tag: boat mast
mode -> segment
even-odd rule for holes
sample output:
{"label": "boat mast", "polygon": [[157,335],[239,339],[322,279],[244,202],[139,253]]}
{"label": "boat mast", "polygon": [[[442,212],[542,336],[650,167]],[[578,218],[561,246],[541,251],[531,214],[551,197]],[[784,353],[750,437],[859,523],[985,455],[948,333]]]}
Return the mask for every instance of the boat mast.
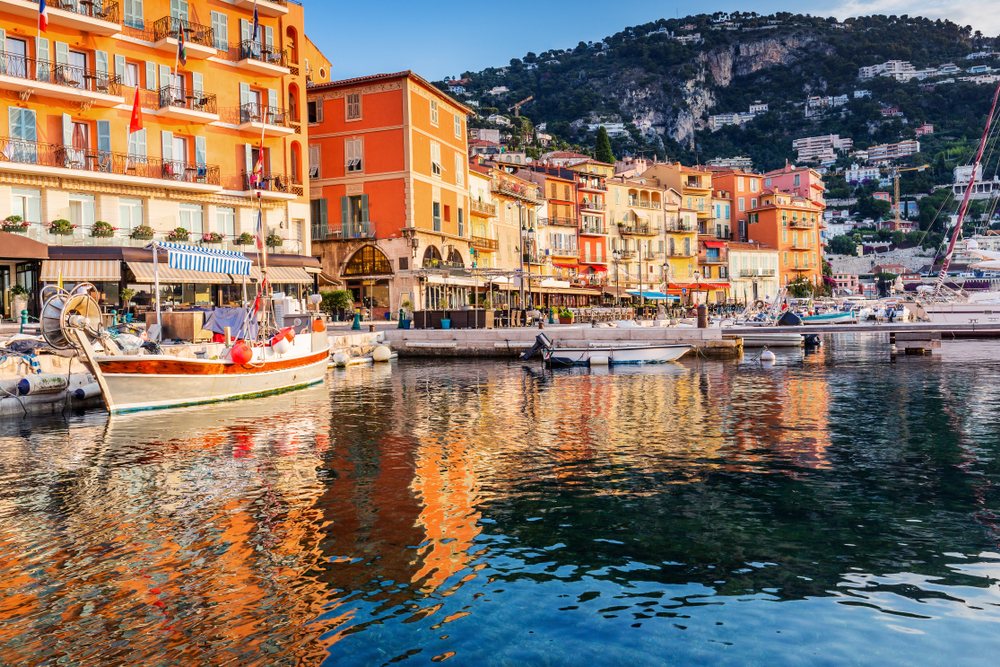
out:
{"label": "boat mast", "polygon": [[972,167],[972,172],[958,214],[958,218],[950,240],[948,248],[935,287],[934,296],[937,297],[943,285],[957,240],[962,228],[968,205],[987,140],[1000,93],[1000,83],[999,81],[993,97],[989,114],[986,120],[984,131]]}

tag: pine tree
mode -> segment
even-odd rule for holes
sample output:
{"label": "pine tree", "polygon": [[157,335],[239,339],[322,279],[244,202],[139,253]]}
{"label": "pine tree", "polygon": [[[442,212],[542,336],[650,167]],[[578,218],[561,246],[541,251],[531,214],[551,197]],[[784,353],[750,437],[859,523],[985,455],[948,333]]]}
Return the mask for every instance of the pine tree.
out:
{"label": "pine tree", "polygon": [[605,127],[603,125],[598,128],[596,137],[595,154],[595,159],[600,162],[610,163],[613,164],[615,160],[611,147],[609,138]]}

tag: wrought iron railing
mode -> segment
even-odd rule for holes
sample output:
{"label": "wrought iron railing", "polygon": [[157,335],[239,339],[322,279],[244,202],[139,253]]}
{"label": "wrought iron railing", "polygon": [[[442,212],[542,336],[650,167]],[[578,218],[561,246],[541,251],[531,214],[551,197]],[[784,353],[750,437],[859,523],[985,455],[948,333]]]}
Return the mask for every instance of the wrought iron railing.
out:
{"label": "wrought iron railing", "polygon": [[659,228],[655,228],[647,223],[638,223],[640,224],[622,225],[619,226],[619,233],[622,235],[644,235],[646,236],[658,234],[661,230]]}
{"label": "wrought iron railing", "polygon": [[57,0],[48,7],[114,23],[121,24],[119,4],[110,0]]}
{"label": "wrought iron railing", "polygon": [[583,190],[588,190],[592,191],[605,192],[607,191],[607,186],[603,185],[598,181],[591,181],[581,180],[579,184],[579,188]]}
{"label": "wrought iron railing", "polygon": [[603,225],[590,223],[583,223],[580,228],[580,233],[592,235],[606,235],[608,232],[607,228]]}
{"label": "wrought iron railing", "polygon": [[680,233],[690,233],[694,231],[693,225],[689,225],[677,223],[670,223],[665,226],[665,230],[669,232]]}
{"label": "wrought iron railing", "polygon": [[499,251],[499,240],[487,238],[473,235],[471,238],[471,245],[478,250],[489,251]]}
{"label": "wrought iron railing", "polygon": [[815,223],[809,221],[805,219],[792,218],[789,222],[790,226],[794,228],[814,228]]}
{"label": "wrought iron railing", "polygon": [[492,203],[475,200],[471,200],[470,205],[470,209],[473,213],[477,213],[487,217],[494,217],[496,214],[496,206]]}
{"label": "wrought iron railing", "polygon": [[217,165],[198,164],[179,160],[169,160],[97,150],[22,140],[16,138],[0,137],[4,155],[10,162],[63,168],[141,178],[151,178],[202,184],[217,185],[221,184],[220,169]]}
{"label": "wrought iron railing", "polygon": [[608,264],[608,257],[604,255],[599,255],[588,253],[584,251],[579,254],[579,261],[588,264]]}
{"label": "wrought iron railing", "polygon": [[154,22],[153,29],[154,41],[170,38],[177,39],[179,31],[184,30],[185,42],[215,49],[214,29],[210,26],[206,26],[175,17],[168,17],[161,18]]}
{"label": "wrought iron railing", "polygon": [[213,114],[218,114],[216,95],[199,91],[194,91],[172,86],[165,86],[159,89],[159,108],[173,107]]}
{"label": "wrought iron railing", "polygon": [[288,67],[288,58],[287,51],[276,47],[251,40],[245,40],[240,43],[239,56],[241,60],[248,59],[262,62],[286,68]]}
{"label": "wrought iron railing", "polygon": [[289,194],[293,194],[295,185],[288,174],[267,170],[262,173],[259,181],[255,178],[255,174],[243,172],[242,176],[243,186],[245,191],[254,190],[269,192],[277,192]]}
{"label": "wrought iron railing", "polygon": [[546,217],[537,219],[540,225],[563,226],[576,228],[578,224],[577,218],[555,217]]}
{"label": "wrought iron railing", "polygon": [[0,50],[0,74],[33,81],[55,84],[92,92],[108,94],[117,96],[121,94],[121,80],[120,76],[83,67],[32,58]]}
{"label": "wrought iron railing", "polygon": [[636,207],[650,209],[660,209],[661,207],[659,202],[654,202],[647,200],[632,200],[628,203],[630,207]]}
{"label": "wrought iron railing", "polygon": [[775,276],[776,272],[774,269],[740,269],[740,277],[771,277]]}
{"label": "wrought iron railing", "polygon": [[273,107],[253,102],[242,105],[239,110],[240,123],[254,122],[263,123],[270,125],[284,127],[291,127],[291,115],[288,110],[278,107]]}
{"label": "wrought iron railing", "polygon": [[605,204],[601,203],[584,200],[580,205],[581,209],[602,211],[606,209]]}
{"label": "wrought iron railing", "polygon": [[579,252],[579,248],[554,248],[550,250],[550,256],[567,257],[576,257]]}
{"label": "wrought iron railing", "polygon": [[705,254],[701,254],[698,258],[699,264],[725,264],[728,262],[728,258],[724,256],[712,256]]}
{"label": "wrought iron railing", "polygon": [[537,197],[538,193],[537,188],[517,183],[513,183],[499,179],[492,180],[492,187],[494,191],[533,202],[537,201]]}

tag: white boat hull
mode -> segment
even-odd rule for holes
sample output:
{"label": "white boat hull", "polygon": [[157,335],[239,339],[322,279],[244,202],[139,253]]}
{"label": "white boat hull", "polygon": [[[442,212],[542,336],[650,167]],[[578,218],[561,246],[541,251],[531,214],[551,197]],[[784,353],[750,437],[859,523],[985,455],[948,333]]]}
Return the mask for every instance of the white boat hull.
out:
{"label": "white boat hull", "polygon": [[742,334],[743,343],[745,348],[767,347],[799,347],[804,344],[805,338],[801,334],[765,333],[758,334]]}
{"label": "white boat hull", "polygon": [[1000,322],[1000,304],[983,305],[966,303],[955,303],[953,304],[935,304],[922,306],[922,317],[932,323],[939,324],[968,324],[974,321],[983,324]]}
{"label": "white boat hull", "polygon": [[666,363],[677,360],[693,348],[689,345],[652,345],[648,346],[599,347],[577,348],[552,348],[544,351],[545,361],[551,365],[565,366],[588,365],[595,359],[603,365],[644,364]]}

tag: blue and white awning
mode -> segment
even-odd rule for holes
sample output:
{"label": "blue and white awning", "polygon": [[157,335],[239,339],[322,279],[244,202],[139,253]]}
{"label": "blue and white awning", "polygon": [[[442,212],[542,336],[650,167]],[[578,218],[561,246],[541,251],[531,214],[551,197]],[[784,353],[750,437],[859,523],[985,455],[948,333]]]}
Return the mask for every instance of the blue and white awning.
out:
{"label": "blue and white awning", "polygon": [[[642,298],[650,300],[666,300],[672,298],[668,295],[657,291],[643,291],[641,294]],[[627,291],[627,294],[634,296],[641,296],[639,291]]]}
{"label": "blue and white awning", "polygon": [[158,242],[147,247],[158,247],[168,250],[168,267],[175,269],[246,276],[250,275],[250,268],[253,262],[241,252],[207,248],[167,242]]}

